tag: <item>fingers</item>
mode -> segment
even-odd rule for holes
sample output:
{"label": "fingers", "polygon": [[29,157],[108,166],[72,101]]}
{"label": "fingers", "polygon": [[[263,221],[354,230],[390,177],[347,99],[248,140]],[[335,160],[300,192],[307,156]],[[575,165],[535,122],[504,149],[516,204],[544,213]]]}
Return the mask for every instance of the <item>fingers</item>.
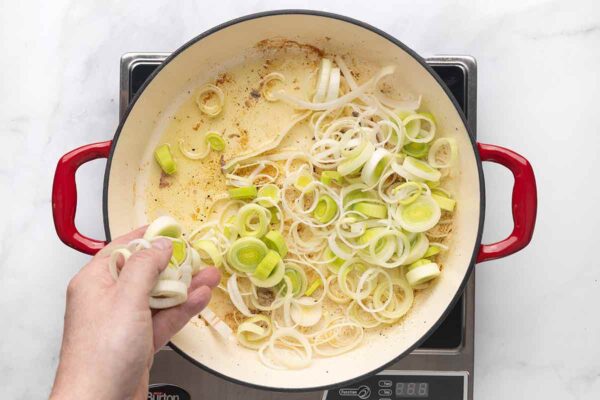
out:
{"label": "fingers", "polygon": [[158,279],[159,275],[167,266],[172,254],[172,241],[162,238],[153,241],[151,248],[138,251],[133,254],[126,262],[121,271],[117,284],[126,288],[131,293],[135,295],[137,294],[145,296],[149,296]]}
{"label": "fingers", "polygon": [[210,288],[214,288],[220,283],[221,275],[218,269],[213,267],[209,267],[204,269],[200,271],[193,277],[191,282],[189,291],[192,291],[197,288],[201,286],[209,286]]}
{"label": "fingers", "polygon": [[145,225],[115,239],[108,244],[96,254],[95,258],[104,258],[109,256],[115,248],[124,245],[128,244],[131,240],[143,237],[148,225]]}
{"label": "fingers", "polygon": [[169,341],[172,336],[184,327],[191,318],[200,313],[201,310],[204,309],[209,302],[211,297],[211,288],[207,286],[202,285],[189,292],[187,301],[181,305],[168,309],[162,310],[155,314],[153,318],[154,346],[156,352],[165,344]]}
{"label": "fingers", "polygon": [[211,267],[202,270],[196,274],[193,278],[188,291],[188,299],[185,303],[173,308],[158,311],[153,318],[153,326],[155,350],[160,348],[192,318],[198,314],[209,303],[211,295],[211,289],[216,287],[219,284],[221,275],[218,269]]}

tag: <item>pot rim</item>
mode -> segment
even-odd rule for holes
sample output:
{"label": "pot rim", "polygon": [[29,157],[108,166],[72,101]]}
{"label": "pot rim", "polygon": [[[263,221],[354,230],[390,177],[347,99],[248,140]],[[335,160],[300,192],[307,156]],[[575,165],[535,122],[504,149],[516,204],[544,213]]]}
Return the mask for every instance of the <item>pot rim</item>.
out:
{"label": "pot rim", "polygon": [[108,189],[112,158],[127,117],[146,88],[165,66],[188,48],[203,39],[217,32],[234,25],[251,20],[267,17],[285,15],[309,15],[334,19],[355,25],[371,31],[388,40],[414,58],[437,82],[449,98],[459,115],[467,133],[477,162],[480,192],[479,224],[470,262],[466,273],[458,289],[444,311],[439,318],[423,336],[411,346],[390,361],[373,370],[354,378],[322,386],[299,388],[271,387],[242,381],[214,370],[196,360],[171,342],[167,343],[169,347],[194,365],[214,375],[233,383],[257,389],[278,392],[298,392],[321,391],[355,383],[380,372],[409,354],[423,343],[441,324],[446,318],[463,293],[475,265],[478,252],[481,243],[485,213],[485,186],[482,165],[476,142],[462,110],[447,86],[423,58],[403,43],[391,35],[367,23],[339,14],[321,11],[305,9],[281,9],[250,14],[227,21],[201,33],[187,42],[177,49],[150,75],[129,104],[119,124],[112,141],[109,155],[107,159],[103,184],[103,219],[106,241],[111,242],[108,213]]}

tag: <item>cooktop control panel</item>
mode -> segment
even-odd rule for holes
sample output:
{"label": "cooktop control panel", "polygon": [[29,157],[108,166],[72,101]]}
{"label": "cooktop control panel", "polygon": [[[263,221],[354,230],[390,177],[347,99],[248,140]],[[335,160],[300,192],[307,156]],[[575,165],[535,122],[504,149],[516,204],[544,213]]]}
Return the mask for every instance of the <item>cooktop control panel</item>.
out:
{"label": "cooktop control panel", "polygon": [[468,373],[464,371],[446,371],[442,372],[432,371],[409,371],[387,370],[368,378],[353,385],[325,392],[322,400],[447,400],[463,400],[467,398]]}

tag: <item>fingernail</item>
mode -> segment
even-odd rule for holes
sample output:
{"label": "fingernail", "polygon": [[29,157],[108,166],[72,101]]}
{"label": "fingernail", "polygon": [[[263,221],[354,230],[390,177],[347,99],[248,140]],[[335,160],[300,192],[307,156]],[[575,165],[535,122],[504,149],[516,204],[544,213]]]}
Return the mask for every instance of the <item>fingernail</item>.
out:
{"label": "fingernail", "polygon": [[152,243],[152,247],[153,247],[160,250],[165,250],[170,249],[172,245],[171,240],[163,238],[159,238],[159,239],[153,241]]}

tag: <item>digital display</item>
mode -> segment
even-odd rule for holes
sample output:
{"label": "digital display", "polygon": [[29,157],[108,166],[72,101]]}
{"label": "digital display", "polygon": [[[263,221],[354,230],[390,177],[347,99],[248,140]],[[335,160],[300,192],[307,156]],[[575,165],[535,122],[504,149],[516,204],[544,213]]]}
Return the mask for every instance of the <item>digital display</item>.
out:
{"label": "digital display", "polygon": [[429,397],[429,383],[425,382],[396,382],[395,392],[396,398],[425,398]]}

